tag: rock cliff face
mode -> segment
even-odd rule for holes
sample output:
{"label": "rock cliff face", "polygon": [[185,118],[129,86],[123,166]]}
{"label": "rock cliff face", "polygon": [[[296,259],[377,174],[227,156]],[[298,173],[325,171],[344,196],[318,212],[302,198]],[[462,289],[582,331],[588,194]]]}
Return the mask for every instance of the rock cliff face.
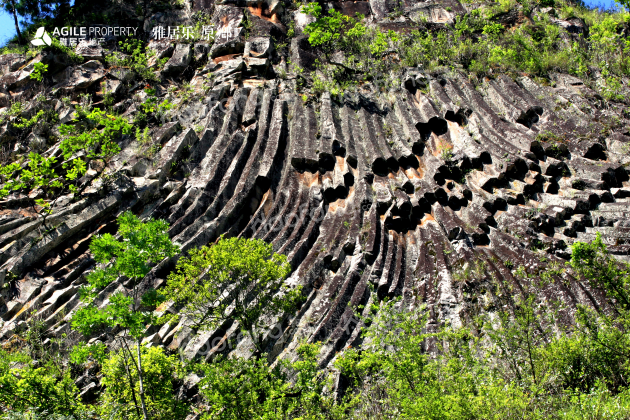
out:
{"label": "rock cliff face", "polygon": [[[606,307],[601,294],[578,279],[553,273],[569,256],[571,242],[592,240],[599,232],[617,258],[627,261],[630,244],[630,185],[628,175],[630,139],[627,108],[607,103],[575,77],[556,73],[553,86],[544,86],[529,78],[500,75],[474,86],[462,72],[429,74],[410,69],[397,89],[378,93],[370,84],[342,96],[304,96],[296,90],[295,77],[276,77],[284,64],[271,61],[274,46],[269,36],[242,38],[238,36],[221,45],[152,43],[158,58],[170,57],[162,71],[161,95],[166,94],[170,76],[183,77],[194,100],[182,101],[162,125],[150,125],[150,140],[162,147],[153,155],[131,135],[120,140],[122,151],[105,165],[93,165],[83,179],[89,186],[80,197],[58,199],[46,220],[36,215],[26,194],[13,194],[0,203],[0,284],[5,285],[0,303],[0,339],[7,340],[32,317],[43,319],[51,335],[67,331],[70,317],[80,304],[77,292],[94,263],[87,248],[92,236],[115,230],[115,216],[128,209],[141,216],[168,219],[172,237],[184,251],[214,242],[220,235],[260,238],[273,244],[275,251],[286,254],[293,268],[289,283],[303,286],[307,299],[299,311],[280,320],[268,320],[267,348],[271,357],[293,350],[300,340],[325,342],[321,361],[325,366],[341,348],[360,343],[361,325],[353,315],[386,298],[401,297],[404,305],[423,303],[431,310],[433,325],[447,321],[455,325],[505,302],[503,297],[534,289],[541,302],[560,299],[569,318],[577,303]],[[100,82],[106,82],[118,101],[114,109],[131,117],[137,112],[137,83],[126,77],[127,70],[105,65],[97,59],[78,65],[58,65],[56,88],[74,94],[88,92],[98,99]],[[185,325],[150,330],[148,341],[193,356],[211,357],[215,352],[233,350],[246,355],[251,344],[244,340],[234,349],[225,350],[224,338],[235,335],[238,326],[227,324],[220,329],[195,337]],[[21,55],[1,57],[3,100],[32,99],[36,88],[26,76],[33,66]],[[237,27],[244,7],[272,30],[287,31],[275,17],[279,1],[265,6],[215,3],[213,20]],[[380,16],[392,12],[392,2],[337,2],[335,6]],[[175,259],[158,264],[144,281],[144,287],[159,287],[175,264]],[[0,133],[14,150],[33,148],[37,131],[26,139],[13,138],[6,123]],[[297,59],[308,59],[310,52],[293,41],[292,53]],[[53,98],[62,122],[74,109]],[[101,301],[126,284],[122,279],[101,292]],[[48,146],[45,156],[58,154],[58,145]],[[433,5],[448,20],[452,13]],[[54,64],[54,58],[36,57]]]}

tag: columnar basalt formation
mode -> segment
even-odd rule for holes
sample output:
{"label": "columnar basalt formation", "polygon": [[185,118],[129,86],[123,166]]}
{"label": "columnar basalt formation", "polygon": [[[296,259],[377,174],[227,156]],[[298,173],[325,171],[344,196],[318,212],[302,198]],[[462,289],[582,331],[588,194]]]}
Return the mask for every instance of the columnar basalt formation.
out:
{"label": "columnar basalt formation", "polygon": [[[307,299],[298,312],[264,322],[269,328],[265,345],[271,358],[293,350],[301,340],[324,342],[323,366],[344,346],[360,344],[362,325],[355,316],[386,298],[401,297],[403,305],[426,304],[433,326],[447,321],[456,326],[480,313],[505,304],[504,297],[535,289],[540,302],[562,300],[569,318],[578,303],[599,307],[607,305],[601,294],[579,279],[552,274],[550,281],[541,281],[541,273],[564,263],[574,241],[590,241],[599,233],[617,258],[629,262],[630,234],[629,134],[627,108],[603,105],[598,95],[574,77],[556,73],[554,86],[545,86],[528,77],[497,76],[474,86],[462,72],[426,74],[410,68],[399,88],[381,93],[368,84],[353,93],[302,97],[293,79],[265,78],[273,45],[265,38],[237,45],[215,45],[208,49],[165,43],[165,74],[185,71],[195,54],[209,55],[209,62],[189,77],[197,99],[182,104],[169,121],[151,126],[150,137],[163,147],[151,158],[132,136],[121,139],[122,151],[103,167],[93,166],[83,180],[90,185],[81,197],[58,200],[46,220],[35,214],[26,195],[14,194],[0,204],[0,281],[2,288],[0,339],[7,340],[33,316],[43,320],[52,336],[69,330],[69,319],[80,306],[78,291],[94,264],[87,246],[95,235],[115,231],[115,217],[128,209],[144,218],[162,218],[170,223],[170,234],[184,252],[216,241],[221,235],[259,238],[273,244],[275,251],[287,255],[293,269],[289,284],[302,286]],[[212,357],[218,352],[251,353],[252,345],[246,338],[233,347],[224,345],[238,334],[238,325],[228,321],[218,329],[196,336],[185,323],[149,328],[147,342],[183,352],[189,357]],[[104,79],[110,82],[124,80],[123,69],[106,69],[97,60],[66,69],[58,89],[87,89]],[[17,89],[24,57],[3,57],[4,90]],[[178,257],[159,263],[143,281],[143,287],[161,287]],[[136,105],[125,96],[114,108],[133,117]],[[100,302],[126,285],[122,278],[101,291]],[[386,13],[386,2],[371,2],[373,14]],[[236,6],[216,5],[227,23],[233,16],[224,9]],[[277,26],[267,9],[260,18]],[[73,110],[59,102],[61,118]],[[44,152],[48,157],[59,153],[57,145]],[[530,277],[516,274],[521,265]]]}

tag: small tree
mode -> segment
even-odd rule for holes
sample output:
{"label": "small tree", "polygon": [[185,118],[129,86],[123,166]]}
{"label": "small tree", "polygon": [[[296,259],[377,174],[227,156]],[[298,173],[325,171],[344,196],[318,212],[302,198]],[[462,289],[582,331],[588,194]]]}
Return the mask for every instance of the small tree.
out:
{"label": "small tree", "polygon": [[232,319],[237,321],[242,329],[249,334],[258,351],[262,352],[260,338],[257,334],[256,325],[260,317],[273,317],[294,309],[302,299],[300,288],[290,289],[284,285],[284,280],[291,270],[286,256],[273,253],[272,245],[257,239],[232,238],[227,239],[221,237],[215,245],[192,250],[187,258],[180,258],[175,271],[169,276],[165,294],[184,306],[180,313],[193,322],[194,327],[200,329],[216,328],[223,320]]}
{"label": "small tree", "polygon": [[[144,420],[148,419],[143,378],[141,343],[145,333],[145,327],[156,319],[154,314],[146,309],[154,308],[160,301],[155,289],[141,295],[137,284],[148,274],[152,265],[178,253],[178,247],[170,241],[167,231],[169,225],[163,220],[150,220],[144,223],[129,211],[118,218],[120,240],[109,234],[98,236],[92,241],[90,248],[97,262],[106,265],[91,272],[87,277],[88,285],[81,289],[81,300],[87,304],[73,315],[72,326],[87,337],[103,327],[118,327],[122,332],[120,336],[124,351],[131,355],[128,340],[136,341],[136,362],[132,364],[137,374],[140,402]],[[130,279],[122,289],[110,296],[107,304],[99,308],[95,302],[98,292],[120,278]],[[138,411],[138,403],[135,394],[132,375],[128,374],[133,399]]]}
{"label": "small tree", "polygon": [[[178,399],[174,385],[176,380],[181,380],[185,374],[185,369],[177,356],[168,356],[160,347],[142,347],[143,366],[143,383],[147,391],[147,409],[153,420],[185,419],[189,410],[189,404]],[[133,407],[134,394],[139,392],[138,372],[134,369],[128,371],[127,355],[122,351],[109,353],[109,358],[103,362],[103,378],[101,383],[106,387],[97,409],[104,418],[110,418],[113,413],[117,413],[118,418],[134,418],[134,412],[127,407]],[[127,377],[128,373],[134,380],[135,384],[133,388],[129,386],[129,382],[121,379]]]}
{"label": "small tree", "polygon": [[601,234],[598,233],[595,239],[590,243],[577,242],[572,245],[572,252],[570,264],[577,274],[584,276],[593,286],[600,287],[605,290],[609,297],[613,298],[617,310],[624,311],[630,310],[630,264],[622,264],[613,257],[608,251],[606,246],[601,239]]}
{"label": "small tree", "polygon": [[79,391],[72,378],[69,371],[57,360],[35,360],[22,351],[8,351],[0,348],[0,414],[2,419],[15,418],[5,415],[7,411],[17,413],[29,413],[28,418],[43,418],[52,419],[54,415],[65,416],[62,418],[79,418],[78,416],[86,411],[86,407],[80,402]]}
{"label": "small tree", "polygon": [[359,21],[364,17],[359,15],[357,19],[344,15],[335,9],[330,9],[327,14],[323,10],[320,4],[313,2],[303,7],[303,12],[317,19],[313,22],[308,24],[304,29],[305,33],[309,35],[309,43],[313,46],[321,47],[327,57],[333,53],[351,47],[352,42],[358,39],[366,33],[366,27]]}
{"label": "small tree", "polygon": [[203,373],[199,386],[199,394],[205,399],[207,410],[201,419],[205,420],[262,419],[268,420],[281,419],[324,419],[349,418],[345,415],[347,406],[343,404],[336,404],[333,396],[324,390],[332,385],[330,378],[323,374],[319,368],[317,356],[320,350],[319,344],[303,344],[297,348],[298,359],[292,363],[284,359],[270,368],[266,359],[225,358],[220,357],[211,363],[198,365]]}
{"label": "small tree", "polygon": [[5,11],[9,13],[13,16],[17,36],[19,44],[25,44],[25,41],[20,30],[18,19],[18,13],[15,0],[2,0],[2,3],[0,3]]}

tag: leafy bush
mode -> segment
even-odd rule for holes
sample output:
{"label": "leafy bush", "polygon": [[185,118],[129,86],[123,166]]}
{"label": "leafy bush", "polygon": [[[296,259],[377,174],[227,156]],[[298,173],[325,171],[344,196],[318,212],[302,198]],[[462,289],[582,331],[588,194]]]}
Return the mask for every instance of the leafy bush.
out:
{"label": "leafy bush", "polygon": [[[80,117],[74,120],[72,125],[63,124],[59,127],[59,131],[64,137],[59,146],[66,162],[62,163],[67,172],[66,177],[67,181],[75,181],[87,172],[86,161],[76,155],[80,152],[84,153],[86,160],[97,159],[107,160],[122,150],[115,141],[122,135],[130,134],[133,126],[122,117],[110,115],[100,109],[94,108],[89,114],[79,111]],[[69,184],[69,189],[73,192],[77,192],[78,188],[74,184]]]}
{"label": "leafy bush", "polygon": [[[168,224],[160,220],[149,220],[145,224],[129,211],[118,217],[120,241],[110,234],[95,237],[89,245],[96,261],[102,264],[111,264],[90,272],[87,277],[88,284],[81,289],[81,299],[86,305],[75,313],[72,321],[73,327],[86,336],[104,325],[114,326],[118,325],[129,330],[130,336],[140,340],[144,330],[144,326],[151,322],[153,315],[149,312],[140,311],[139,302],[132,305],[135,294],[129,295],[118,292],[110,297],[110,304],[100,309],[94,302],[100,291],[121,276],[125,276],[134,282],[138,282],[149,272],[151,265],[176,254],[178,248],[170,240],[167,232]],[[141,300],[144,307],[155,307],[155,294],[147,293]]]}
{"label": "leafy bush", "polygon": [[[124,118],[110,115],[98,109],[94,109],[89,112],[79,109],[80,118],[74,120],[74,125],[60,125],[59,130],[64,137],[60,145],[65,160],[61,165],[65,172],[65,176],[55,171],[57,164],[57,158],[53,157],[46,158],[32,151],[28,156],[29,161],[27,166],[23,168],[19,162],[14,162],[0,167],[0,181],[4,183],[0,189],[0,198],[6,197],[10,192],[25,189],[41,188],[48,191],[54,189],[62,192],[65,187],[76,194],[79,190],[75,182],[87,172],[87,162],[92,159],[109,159],[121,150],[116,141],[121,135],[131,133],[132,126]],[[49,120],[57,116],[50,117],[47,111],[41,110],[30,119],[19,123],[13,123],[16,128],[23,129],[28,129],[44,119]],[[10,112],[20,113],[21,108],[14,105]]]}
{"label": "leafy bush", "polygon": [[[623,419],[630,415],[630,394],[627,381],[630,358],[630,318],[628,314],[627,299],[630,282],[629,267],[614,260],[599,237],[590,244],[575,242],[570,267],[595,287],[600,287],[610,298],[617,314],[609,315],[579,306],[576,325],[554,325],[559,316],[552,301],[543,306],[535,301],[533,295],[517,298],[494,313],[479,318],[461,328],[444,327],[431,333],[427,327],[428,313],[422,307],[407,311],[396,302],[384,304],[374,319],[368,319],[370,326],[366,334],[366,347],[360,351],[349,349],[335,364],[351,382],[354,397],[358,403],[352,418],[438,418],[443,419],[482,418],[564,418],[568,419],[599,418]],[[563,275],[564,268],[550,268],[556,276]],[[520,266],[516,275],[528,276],[527,271]]]}
{"label": "leafy bush", "polygon": [[119,47],[122,53],[116,53],[109,55],[106,59],[110,65],[129,68],[142,79],[148,81],[158,81],[158,79],[153,71],[148,65],[151,52],[146,50],[146,46],[141,40],[133,38],[129,38],[123,41],[119,41]]}
{"label": "leafy bush", "polygon": [[[110,234],[98,236],[91,241],[90,248],[96,261],[106,266],[91,271],[87,276],[88,284],[81,289],[80,293],[83,306],[73,314],[71,323],[74,329],[87,336],[106,327],[119,329],[123,331],[117,337],[133,362],[131,364],[136,376],[129,373],[130,367],[126,366],[128,383],[119,386],[129,388],[129,393],[133,394],[134,409],[140,418],[140,409],[147,420],[152,397],[159,398],[152,394],[145,396],[144,371],[149,375],[154,375],[153,367],[143,365],[143,353],[140,348],[146,326],[155,321],[156,317],[152,311],[161,301],[159,295],[152,289],[140,295],[137,284],[149,272],[152,265],[176,254],[178,247],[171,242],[167,233],[168,225],[165,221],[152,220],[142,223],[132,212],[126,212],[118,218],[120,241]],[[106,305],[100,306],[96,301],[100,291],[124,275],[132,283],[121,291],[117,291],[110,296]],[[114,370],[121,362],[127,363],[127,354],[114,360],[109,367]],[[75,357],[83,358],[94,350],[82,348],[74,352]],[[149,353],[155,363],[170,363],[170,359],[164,360],[154,353]],[[127,341],[136,342],[136,360],[134,361]],[[112,391],[115,399],[125,399],[127,394],[122,391]],[[110,386],[119,381],[121,376],[111,378]],[[139,399],[135,399],[137,385]]]}
{"label": "leafy bush", "polygon": [[53,166],[56,162],[56,158],[52,157],[46,158],[36,153],[32,152],[29,155],[29,164],[23,169],[19,162],[14,162],[0,168],[0,179],[3,183],[0,193],[0,198],[6,197],[13,191],[17,191],[22,189],[51,188],[58,188],[63,185],[54,171]]}
{"label": "leafy bush", "polygon": [[[590,33],[584,40],[568,41],[558,25],[554,24],[547,15],[533,15],[533,24],[522,24],[508,31],[495,20],[495,15],[517,8],[515,2],[506,0],[494,8],[477,9],[457,18],[455,24],[437,32],[421,28],[408,34],[397,34],[391,31],[385,32],[365,27],[359,19],[354,19],[332,10],[326,15],[318,4],[308,4],[303,10],[317,20],[305,27],[311,46],[321,48],[325,59],[318,68],[329,79],[340,85],[375,79],[385,86],[395,73],[400,74],[404,67],[421,67],[428,71],[461,67],[479,77],[494,72],[527,73],[533,76],[545,76],[553,72],[564,72],[595,79],[599,71],[601,75],[597,87],[607,99],[623,100],[621,90],[623,78],[630,74],[630,42],[620,29],[624,14],[596,13],[580,7],[564,6],[562,14],[581,16],[592,23]],[[524,10],[534,5],[521,0]]]}
{"label": "leafy bush", "polygon": [[85,408],[78,400],[78,390],[68,371],[64,371],[54,363],[41,364],[22,353],[13,353],[0,349],[0,407],[7,410],[36,414],[45,412],[52,414],[70,415],[82,412]]}
{"label": "leafy bush", "polygon": [[31,74],[29,78],[36,80],[41,83],[43,80],[44,75],[48,70],[48,65],[40,62],[34,64],[34,69]]}
{"label": "leafy bush", "polygon": [[[162,349],[155,347],[147,348],[143,347],[141,351],[143,363],[142,368],[142,384],[146,390],[146,408],[150,418],[156,420],[184,419],[188,413],[189,403],[178,400],[175,394],[175,384],[183,378],[184,372],[182,364],[176,356],[167,356]],[[105,387],[98,409],[103,416],[138,420],[143,418],[136,399],[141,395],[137,369],[133,368],[135,364],[132,354],[136,352],[135,348],[121,350],[112,354],[104,361],[102,370],[103,376],[102,383]]]}
{"label": "leafy bush", "polygon": [[321,47],[326,54],[330,54],[336,51],[342,51],[357,41],[366,32],[366,28],[360,21],[361,17],[354,19],[339,12],[334,9],[330,9],[328,14],[323,13],[321,5],[317,3],[310,3],[303,8],[303,12],[316,18],[316,20],[305,27],[304,32],[309,35],[309,41],[311,45]]}
{"label": "leafy bush", "polygon": [[131,133],[132,126],[122,117],[113,116],[97,108],[93,108],[89,114],[83,115],[73,121],[72,125],[64,124],[60,126],[59,130],[64,138],[60,144],[65,159],[69,159],[74,154],[83,150],[88,158],[96,158],[107,159],[120,152],[120,147],[115,142],[119,136]]}
{"label": "leafy bush", "polygon": [[302,299],[300,288],[290,289],[283,284],[291,269],[286,256],[274,253],[272,245],[256,239],[234,238],[227,239],[222,238],[212,246],[191,250],[188,256],[180,259],[175,270],[168,278],[166,287],[163,292],[164,296],[182,305],[181,315],[190,320],[196,328],[206,329],[215,328],[222,320],[235,319],[244,331],[249,334],[256,348],[261,351],[261,334],[258,330],[258,323],[261,318],[276,317],[295,309]]}
{"label": "leafy bush", "polygon": [[333,398],[324,394],[325,387],[330,385],[329,379],[318,369],[317,356],[319,352],[319,346],[315,344],[302,344],[297,350],[299,357],[295,362],[280,363],[271,369],[265,359],[219,358],[211,364],[204,364],[199,367],[203,372],[203,378],[199,384],[200,393],[208,407],[202,418],[206,420],[259,419],[325,419],[340,418],[345,405],[335,405]]}
{"label": "leafy bush", "polygon": [[147,87],[143,90],[147,95],[143,102],[140,105],[137,113],[134,119],[134,123],[141,126],[144,126],[151,122],[164,123],[169,110],[174,109],[174,104],[167,99],[160,101],[156,94],[156,88]]}
{"label": "leafy bush", "polygon": [[[63,45],[57,38],[51,37],[52,42],[50,46],[46,46],[41,49],[52,52],[67,57],[68,61],[73,64],[81,64],[84,60],[83,56],[80,55],[75,52],[74,48]],[[37,51],[37,49],[34,50]]]}

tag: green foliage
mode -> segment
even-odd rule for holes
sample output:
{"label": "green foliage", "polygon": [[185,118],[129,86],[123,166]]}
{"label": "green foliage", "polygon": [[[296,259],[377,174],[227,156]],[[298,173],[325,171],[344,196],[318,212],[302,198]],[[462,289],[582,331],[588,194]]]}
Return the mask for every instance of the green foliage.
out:
{"label": "green foliage", "polygon": [[148,87],[144,89],[144,90],[147,95],[145,100],[141,103],[133,123],[144,126],[150,122],[155,121],[162,123],[168,112],[175,107],[167,98],[162,101],[156,96],[156,89]]}
{"label": "green foliage", "polygon": [[184,306],[181,313],[184,317],[189,318],[197,328],[206,329],[215,328],[222,320],[235,319],[242,329],[250,335],[256,347],[260,350],[260,339],[257,335],[257,323],[262,318],[279,316],[294,309],[302,299],[300,288],[290,289],[284,286],[284,280],[291,270],[285,255],[274,254],[272,245],[256,239],[234,238],[227,239],[221,238],[216,244],[191,251],[188,256],[180,259],[174,272],[169,276],[167,285],[163,292],[165,296]]}
{"label": "green foliage", "polygon": [[39,110],[34,116],[29,119],[22,122],[15,122],[11,125],[16,128],[21,129],[30,129],[44,116],[45,112],[43,110]]}
{"label": "green foliage", "polygon": [[144,145],[150,143],[151,139],[150,135],[149,134],[149,129],[147,126],[144,130],[140,130],[138,126],[136,129],[136,139],[140,144]]}
{"label": "green foliage", "polygon": [[[383,304],[375,319],[366,319],[366,324],[370,324],[362,351],[348,350],[335,364],[352,383],[353,397],[358,402],[351,418],[430,418],[451,419],[474,418],[582,419],[591,418],[622,419],[630,415],[630,395],[627,378],[630,365],[630,317],[627,310],[628,266],[614,260],[599,237],[590,244],[576,242],[572,248],[571,268],[594,286],[605,290],[615,308],[615,314],[610,316],[579,305],[575,325],[554,325],[562,308],[552,301],[537,303],[532,294],[516,298],[495,312],[472,320],[461,328],[444,327],[435,332],[427,330],[428,313],[422,307],[407,311],[397,302]],[[564,270],[559,266],[548,269],[556,276],[564,275]],[[519,267],[518,276],[527,277],[527,271]]]}
{"label": "green foliage", "polygon": [[20,102],[13,103],[8,111],[0,117],[0,122],[4,123],[4,122],[11,119],[10,126],[14,128],[14,129],[26,131],[32,129],[35,125],[40,124],[43,128],[47,127],[43,124],[47,124],[51,125],[58,122],[58,114],[50,107],[46,106],[47,99],[43,94],[37,97],[38,105],[43,102],[44,106],[43,109],[39,109],[31,118],[25,120],[22,114],[25,109],[24,105]]}
{"label": "green foliage", "polygon": [[133,38],[128,38],[123,41],[119,41],[119,48],[122,53],[115,53],[106,57],[107,62],[113,66],[125,67],[130,69],[142,79],[148,81],[158,81],[158,79],[154,72],[149,66],[149,60],[151,52],[146,50],[146,46],[141,40]]}
{"label": "green foliage", "polygon": [[[574,324],[557,323],[563,306],[552,300],[538,301],[533,294],[498,295],[496,309],[455,328],[447,324],[438,328],[428,323],[431,314],[423,307],[408,308],[399,300],[378,303],[375,292],[369,298],[369,315],[362,320],[367,326],[360,350],[348,347],[334,362],[348,388],[342,396],[329,394],[333,381],[319,366],[320,344],[300,344],[297,361],[280,360],[270,366],[264,354],[250,359],[217,357],[212,363],[191,364],[189,368],[200,375],[199,393],[203,400],[202,419],[438,419],[624,419],[630,417],[630,393],[627,380],[630,367],[630,319],[628,307],[629,266],[614,260],[599,237],[589,244],[577,242],[572,246],[571,270],[606,295],[613,310],[603,313],[579,305]],[[274,317],[295,304],[294,300],[277,295],[289,270],[285,257],[274,254],[270,245],[259,240],[222,239],[181,259],[163,294],[185,305],[184,313],[208,327],[216,320],[229,315],[245,326],[249,317]],[[189,411],[189,402],[179,401],[174,392],[188,370],[177,357],[166,355],[161,348],[129,347],[123,337],[117,352],[107,354],[105,344],[78,344],[70,356],[71,363],[95,362],[102,366],[104,392],[95,406],[102,418],[155,419],[185,418]],[[0,351],[0,404],[11,411],[1,418],[18,418],[24,413],[33,412],[33,416],[86,415],[85,407],[77,402],[77,390],[69,374],[45,356],[40,326],[33,324],[27,338],[31,355],[39,358],[37,365],[27,353]],[[165,222],[141,222],[129,212],[119,218],[119,241],[109,234],[94,239],[91,248],[98,263],[112,263],[89,274],[83,296],[96,297],[96,292],[124,274],[133,283],[147,274],[150,265],[177,251],[168,239]],[[154,290],[142,296],[114,294],[106,307],[118,307],[102,319],[97,313],[86,332],[99,323],[118,327],[139,340],[151,316],[133,322],[137,298],[149,310],[163,300]],[[483,261],[468,266],[461,278],[480,277],[485,270]],[[550,264],[545,271],[558,278],[568,274],[563,266]],[[534,276],[521,265],[513,272],[521,279]],[[234,293],[242,288],[253,293],[241,301]]]}
{"label": "green foliage", "polygon": [[0,349],[0,407],[6,410],[13,410],[34,415],[44,412],[67,415],[81,413],[85,408],[78,400],[78,390],[68,371],[61,371],[54,363],[47,363],[43,365],[32,359],[24,353],[13,353]]}
{"label": "green foliage", "polygon": [[[446,329],[439,333],[424,333],[428,314],[421,308],[409,312],[397,310],[392,303],[382,306],[367,335],[371,343],[367,351],[360,353],[350,349],[336,364],[363,391],[359,397],[357,418],[375,418],[368,415],[375,407],[377,395],[386,395],[379,409],[385,417],[399,413],[396,417],[408,419],[415,418],[438,419],[486,418],[501,418],[509,412],[522,411],[527,403],[527,396],[515,383],[491,374],[490,366],[475,358],[482,348],[479,341],[465,328],[457,330]],[[427,342],[437,340],[440,351],[434,359],[424,350]]]}
{"label": "green foliage", "polygon": [[87,344],[83,342],[79,342],[72,350],[69,356],[69,360],[76,365],[81,365],[86,363],[88,359],[92,359],[102,365],[107,357],[107,346],[104,344],[99,342],[91,344]]}
{"label": "green foliage", "polygon": [[394,31],[390,30],[387,32],[378,32],[370,48],[371,53],[376,56],[380,56],[388,50],[391,44],[394,44],[400,41],[400,37]]}
{"label": "green foliage", "polygon": [[[480,324],[454,329],[446,327],[437,332],[426,332],[427,313],[423,308],[407,311],[392,303],[384,305],[367,332],[367,348],[360,352],[350,349],[335,364],[351,381],[357,408],[349,418],[459,419],[471,418],[584,419],[585,411],[602,413],[600,418],[625,418],[630,412],[630,394],[625,388],[609,389],[611,367],[618,368],[613,352],[624,348],[627,343],[618,344],[608,341],[612,351],[605,352],[603,346],[597,347],[592,337],[577,330],[570,334],[556,337],[548,332],[545,321],[530,299],[518,301],[515,312],[500,311],[496,320],[487,319]],[[435,352],[428,353],[426,349],[430,342]]]}
{"label": "green foliage", "polygon": [[57,162],[55,157],[46,158],[36,153],[32,152],[29,155],[29,161],[27,166],[23,168],[17,161],[0,167],[0,179],[3,183],[0,193],[0,198],[4,198],[12,192],[24,189],[51,188],[59,188],[63,186],[52,166]]}
{"label": "green foliage", "polygon": [[107,160],[119,152],[120,148],[116,142],[120,136],[131,133],[132,127],[123,117],[113,116],[97,108],[88,110],[78,106],[78,117],[73,120],[72,124],[64,124],[59,127],[59,131],[63,137],[60,146],[65,162],[61,165],[66,172],[66,184],[62,184],[68,187],[71,192],[78,193],[78,188],[74,183],[87,172],[87,161],[94,159],[100,159]]}
{"label": "green foliage", "polygon": [[278,419],[330,419],[343,410],[341,406],[335,406],[332,398],[323,394],[329,382],[320,372],[317,361],[320,346],[313,344],[302,344],[298,348],[299,359],[293,363],[283,362],[270,369],[265,359],[220,358],[211,364],[206,364],[199,366],[204,374],[199,386],[200,392],[208,406],[208,411],[202,416],[203,420],[262,419],[269,420]]}
{"label": "green foliage", "polygon": [[35,80],[41,83],[43,80],[44,75],[48,70],[48,65],[40,62],[38,62],[34,64],[34,69],[30,75],[30,78]]}
{"label": "green foliage", "polygon": [[[143,355],[141,344],[147,326],[156,320],[153,310],[161,301],[156,291],[148,291],[141,295],[137,288],[138,282],[148,274],[152,265],[178,253],[178,247],[171,242],[168,233],[168,224],[160,220],[150,220],[143,223],[132,212],[125,212],[118,219],[120,241],[110,234],[98,236],[91,241],[90,248],[96,261],[104,266],[96,269],[87,275],[87,285],[80,290],[81,300],[84,306],[74,313],[71,322],[74,329],[87,336],[106,327],[113,327],[123,331],[119,338],[130,359],[133,360],[127,341],[132,338],[136,343],[137,359],[131,363],[133,370],[127,363],[127,355],[115,360],[123,360],[126,365],[127,383],[119,386],[129,388],[129,392],[133,397],[135,413],[147,420],[151,410],[161,410],[152,406],[153,402],[160,406],[163,397],[155,394],[160,388],[149,388],[155,386],[153,367],[158,369],[158,377],[162,371],[160,366],[146,366],[142,363]],[[95,302],[100,291],[122,276],[130,279],[122,291],[118,291],[109,296],[107,305],[100,306]],[[80,346],[73,351],[72,357],[79,362],[89,357],[102,359],[102,349],[91,347]],[[127,393],[119,390],[119,394],[113,391],[112,403],[122,399],[129,403]],[[158,361],[167,362],[154,353],[145,354],[150,363]],[[145,370],[148,378],[143,378]],[[117,382],[121,376],[116,376]],[[137,392],[139,401],[135,396]]]}
{"label": "green foliage", "polygon": [[327,15],[323,13],[321,5],[317,3],[310,3],[304,7],[302,11],[307,14],[316,18],[316,20],[305,27],[304,31],[309,37],[309,42],[311,45],[321,47],[326,54],[330,54],[336,51],[341,51],[350,46],[366,33],[366,27],[359,21],[363,18],[354,19],[339,12],[331,8]]}
{"label": "green foliage", "polygon": [[74,64],[79,64],[83,63],[84,59],[83,57],[75,52],[74,48],[63,45],[57,38],[51,36],[52,42],[50,46],[43,47],[43,49],[63,56],[65,55],[70,62]]}
{"label": "green foliage", "polygon": [[74,119],[72,125],[64,124],[60,126],[59,130],[64,138],[60,144],[60,148],[62,151],[65,159],[69,159],[76,153],[81,151],[85,153],[87,157],[91,159],[95,158],[108,159],[120,151],[120,147],[115,142],[121,135],[125,135],[131,132],[132,126],[122,117],[110,115],[97,108],[93,108],[90,113]]}
{"label": "green foliage", "polygon": [[630,367],[630,309],[629,304],[630,266],[619,262],[611,257],[599,234],[590,244],[578,242],[573,244],[570,265],[577,274],[584,277],[593,287],[600,288],[610,299],[616,313],[611,314],[597,313],[587,307],[580,307],[578,313],[578,331],[574,336],[574,340],[565,340],[561,354],[576,367],[564,375],[565,382],[570,386],[577,388],[593,387],[597,381],[614,392],[624,389],[629,385],[627,378]]}
{"label": "green foliage", "polygon": [[23,103],[21,102],[14,102],[7,113],[7,115],[16,117],[23,111],[24,107]]}
{"label": "green foliage", "polygon": [[618,306],[620,310],[630,310],[630,297],[629,293],[630,285],[630,267],[621,264],[608,253],[607,248],[601,238],[601,234],[598,233],[596,238],[590,243],[577,242],[572,245],[571,266],[578,274],[583,276],[592,284],[605,290]]}
{"label": "green foliage", "polygon": [[[72,326],[83,334],[88,335],[104,326],[118,326],[127,330],[131,336],[137,339],[143,335],[145,326],[155,320],[152,312],[141,311],[138,303],[154,303],[143,300],[141,296],[137,296],[135,289],[129,294],[117,291],[109,299],[109,304],[102,308],[98,307],[94,301],[101,290],[120,277],[125,276],[135,283],[142,279],[150,270],[151,265],[173,256],[177,253],[178,247],[171,242],[168,235],[168,224],[160,220],[150,220],[143,223],[132,212],[126,212],[118,218],[120,241],[110,234],[95,237],[90,244],[90,248],[97,262],[103,264],[112,263],[88,273],[87,280],[88,284],[81,289],[81,299],[86,305],[75,313],[72,319]],[[140,298],[141,302],[136,302],[135,298]],[[156,305],[146,305],[150,308]]]}
{"label": "green foliage", "polygon": [[[583,17],[592,25],[584,40],[567,41],[560,27],[543,14],[533,15],[531,24],[523,24],[507,30],[497,22],[494,16],[517,8],[516,1],[505,0],[493,7],[477,9],[457,18],[455,24],[437,32],[421,28],[408,34],[387,32],[365,27],[361,22],[332,10],[327,15],[318,4],[313,3],[304,7],[303,11],[315,17],[316,21],[306,26],[305,31],[312,46],[320,48],[324,53],[325,59],[318,68],[327,79],[337,84],[359,83],[363,80],[378,80],[377,87],[386,90],[388,84],[395,82],[392,75],[403,71],[405,67],[421,67],[427,71],[462,68],[478,78],[493,72],[529,74],[533,76],[545,76],[553,72],[571,73],[587,79],[594,76],[593,68],[601,72],[601,78],[591,84],[608,100],[622,100],[622,82],[630,73],[630,42],[621,30],[624,13],[595,13],[583,8],[562,4],[562,15]],[[534,6],[533,2],[520,1],[525,13]],[[343,58],[342,62],[333,61],[330,56],[337,52],[335,59]]]}
{"label": "green foliage", "polygon": [[[161,348],[154,347],[148,348],[143,347],[141,351],[143,362],[142,374],[144,387],[148,390],[146,400],[147,410],[151,419],[158,420],[184,419],[188,413],[189,404],[177,399],[174,388],[177,381],[183,380],[184,372],[182,364],[176,356],[167,356]],[[103,376],[102,383],[106,388],[99,402],[98,410],[103,417],[111,416],[133,420],[143,419],[136,408],[134,400],[140,391],[137,370],[128,366],[134,364],[133,358],[129,355],[136,350],[132,348],[127,353],[124,349],[110,355],[108,359],[104,361],[102,370]]]}

